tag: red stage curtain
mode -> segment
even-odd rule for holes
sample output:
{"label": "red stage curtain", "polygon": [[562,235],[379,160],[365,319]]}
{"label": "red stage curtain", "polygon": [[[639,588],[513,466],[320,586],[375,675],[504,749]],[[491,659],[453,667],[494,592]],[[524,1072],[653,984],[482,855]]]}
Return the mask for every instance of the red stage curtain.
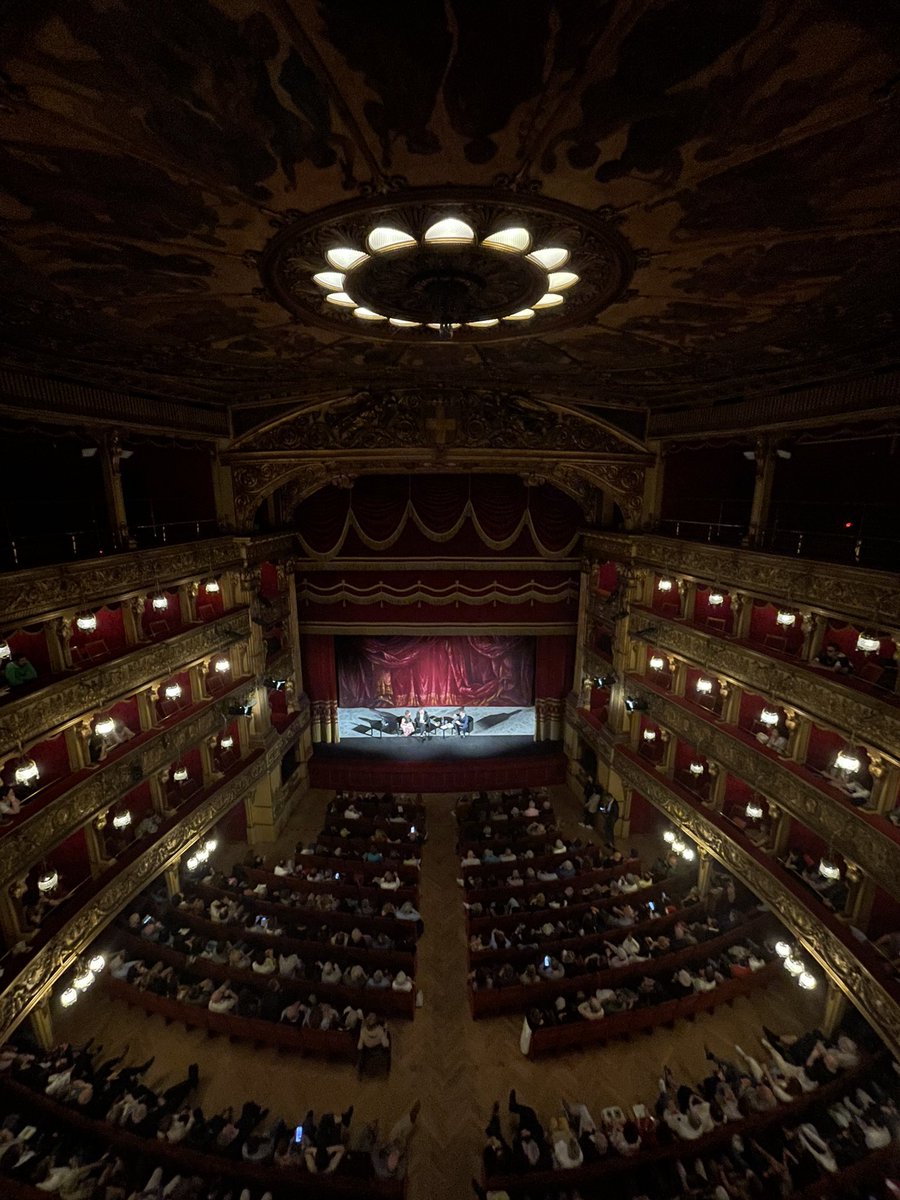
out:
{"label": "red stage curtain", "polygon": [[506,704],[522,706],[533,703],[534,639],[529,637],[416,637],[345,637],[336,640],[340,704],[346,707],[394,707],[469,704]]}
{"label": "red stage curtain", "polygon": [[335,668],[335,658],[334,637],[328,634],[316,635],[301,635],[301,649],[305,689],[311,700],[322,701],[337,700],[337,680]]}
{"label": "red stage curtain", "polygon": [[535,696],[542,699],[563,699],[572,688],[575,659],[575,639],[570,637],[550,636],[538,636],[535,640],[536,644],[535,657]]}

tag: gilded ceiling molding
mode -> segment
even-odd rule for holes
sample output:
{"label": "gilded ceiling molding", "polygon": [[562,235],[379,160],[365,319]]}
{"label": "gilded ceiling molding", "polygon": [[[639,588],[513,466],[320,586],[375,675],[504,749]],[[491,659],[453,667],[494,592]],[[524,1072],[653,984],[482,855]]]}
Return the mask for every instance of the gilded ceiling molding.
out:
{"label": "gilded ceiling molding", "polygon": [[780,919],[827,972],[830,978],[870,1022],[895,1055],[900,1054],[900,1008],[880,982],[815,913],[711,820],[672,792],[661,776],[650,767],[645,768],[628,755],[616,754],[613,766],[625,786],[636,790],[742,881],[774,910]]}
{"label": "gilded ceiling molding", "polygon": [[723,640],[648,610],[640,611],[656,629],[646,637],[648,643],[716,673],[765,698],[778,701],[845,735],[851,730],[865,744],[895,757],[900,753],[900,709],[871,695],[857,691],[843,683],[841,677],[832,673],[825,675],[804,669],[799,670],[742,644]]}
{"label": "gilded ceiling molding", "polygon": [[29,868],[42,860],[46,853],[101,813],[144,779],[179,758],[186,750],[222,728],[224,721],[221,701],[247,690],[251,684],[244,678],[194,717],[169,729],[160,729],[151,739],[133,748],[127,747],[114,762],[101,765],[85,779],[68,790],[47,806],[6,833],[0,841],[0,889],[25,875]]}
{"label": "gilded ceiling molding", "polygon": [[782,762],[768,757],[731,735],[725,726],[714,726],[680,705],[645,686],[633,677],[628,677],[628,693],[647,702],[649,715],[667,729],[681,737],[724,769],[737,776],[821,837],[854,862],[882,888],[900,900],[899,850],[896,843],[874,826],[855,808],[832,799],[788,769]]}
{"label": "gilded ceiling molding", "polygon": [[267,759],[261,755],[250,762],[246,769],[223,785],[198,807],[180,821],[134,862],[126,866],[45,945],[16,977],[10,979],[0,997],[0,1039],[6,1039],[57,978],[71,967],[79,956],[129,902],[168,867],[179,860],[188,846],[230,810],[268,771]]}
{"label": "gilded ceiling molding", "polygon": [[100,710],[166,676],[185,669],[213,653],[239,641],[245,641],[251,633],[249,609],[235,610],[207,625],[194,627],[163,642],[137,646],[125,657],[77,673],[51,684],[37,692],[12,700],[0,709],[0,759],[12,754],[21,739],[25,748],[46,737],[55,735],[63,727],[82,715]]}
{"label": "gilded ceiling molding", "polygon": [[869,625],[875,624],[900,638],[900,588],[897,576],[887,572],[769,554],[753,550],[713,546],[650,534],[623,534],[600,532],[586,534],[584,550],[594,558],[631,564],[744,593],[757,598],[783,602],[821,614],[842,616]]}

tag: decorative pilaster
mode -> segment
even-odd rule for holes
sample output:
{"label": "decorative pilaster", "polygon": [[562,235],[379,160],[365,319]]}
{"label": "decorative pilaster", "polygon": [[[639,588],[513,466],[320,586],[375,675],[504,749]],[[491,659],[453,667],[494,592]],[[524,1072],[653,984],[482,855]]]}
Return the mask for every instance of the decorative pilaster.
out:
{"label": "decorative pilaster", "polygon": [[68,617],[60,617],[45,623],[45,628],[49,659],[51,668],[54,673],[61,674],[74,668],[71,652],[70,642],[73,625],[72,619]]}
{"label": "decorative pilaster", "polygon": [[50,1050],[59,1043],[54,1032],[50,1003],[51,993],[48,991],[36,1001],[29,1013],[29,1021],[32,1035],[41,1049]]}
{"label": "decorative pilaster", "polygon": [[748,547],[761,548],[765,530],[768,525],[777,458],[774,444],[769,438],[759,437],[756,444],[756,470],[747,537]]}
{"label": "decorative pilaster", "polygon": [[114,547],[119,551],[134,547],[134,542],[129,533],[124,493],[121,476],[122,449],[118,430],[111,430],[103,434],[100,439],[99,454],[109,530]]}
{"label": "decorative pilaster", "polygon": [[107,855],[105,840],[103,832],[107,825],[108,813],[104,811],[93,821],[84,826],[85,841],[92,878],[96,879],[106,871],[114,860]]}
{"label": "decorative pilaster", "polygon": [[826,1037],[832,1037],[842,1025],[847,1013],[848,1005],[848,996],[829,978],[826,985],[823,1014],[821,1022],[821,1028]]}

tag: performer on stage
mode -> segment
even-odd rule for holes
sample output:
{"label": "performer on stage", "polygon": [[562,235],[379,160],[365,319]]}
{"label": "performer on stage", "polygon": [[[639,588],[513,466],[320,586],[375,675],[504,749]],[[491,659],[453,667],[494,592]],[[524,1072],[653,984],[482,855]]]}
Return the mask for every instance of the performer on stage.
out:
{"label": "performer on stage", "polygon": [[418,708],[414,723],[417,736],[424,740],[428,735],[430,723],[430,716],[424,708]]}
{"label": "performer on stage", "polygon": [[471,732],[473,725],[473,718],[467,714],[465,708],[461,707],[454,715],[452,723],[455,731],[457,735],[465,735]]}
{"label": "performer on stage", "polygon": [[399,726],[400,732],[403,736],[410,736],[415,733],[416,727],[412,719],[410,711],[406,710],[403,716],[400,720]]}

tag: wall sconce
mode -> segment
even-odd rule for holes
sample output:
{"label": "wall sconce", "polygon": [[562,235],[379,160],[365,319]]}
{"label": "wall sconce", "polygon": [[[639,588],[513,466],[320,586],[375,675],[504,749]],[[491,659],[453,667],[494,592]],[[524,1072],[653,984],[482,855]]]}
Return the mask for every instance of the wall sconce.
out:
{"label": "wall sconce", "polygon": [[839,769],[852,774],[859,770],[861,763],[859,757],[849,749],[844,749],[838,752],[835,761],[835,766]]}
{"label": "wall sconce", "polygon": [[164,690],[164,695],[166,699],[175,700],[181,697],[182,693],[181,685],[177,683],[167,684]]}
{"label": "wall sconce", "polygon": [[673,587],[673,583],[671,579],[665,578],[660,578],[657,584],[657,589],[662,592],[667,593],[671,591]]}
{"label": "wall sconce", "polygon": [[120,831],[128,827],[132,822],[132,816],[129,810],[125,809],[113,815],[112,824],[115,829]]}
{"label": "wall sconce", "polygon": [[796,621],[796,614],[786,609],[779,609],[776,615],[776,624],[782,627],[787,628],[792,627]]}
{"label": "wall sconce", "polygon": [[14,775],[15,783],[22,786],[30,786],[38,780],[40,776],[39,768],[33,759],[25,757],[20,760],[16,767]]}
{"label": "wall sconce", "polygon": [[724,605],[724,595],[719,591],[710,591],[708,598],[708,606],[717,607]]}
{"label": "wall sconce", "polygon": [[89,633],[96,631],[98,625],[96,614],[93,612],[85,610],[76,615],[75,622],[78,629],[84,632]]}
{"label": "wall sconce", "polygon": [[697,679],[695,686],[697,692],[704,695],[710,695],[713,689],[713,681],[705,677],[701,677]]}
{"label": "wall sconce", "polygon": [[214,670],[218,673],[223,674],[227,672],[231,669],[231,664],[229,659],[225,657],[221,657],[214,662]]}
{"label": "wall sconce", "polygon": [[764,707],[761,711],[759,719],[762,724],[769,726],[777,726],[779,722],[779,713],[775,710]]}
{"label": "wall sconce", "polygon": [[880,648],[880,638],[873,634],[869,633],[861,632],[857,639],[856,647],[858,651],[869,654],[878,652]]}
{"label": "wall sconce", "polygon": [[652,670],[657,671],[662,671],[665,666],[665,658],[659,655],[652,655],[649,660],[649,665]]}
{"label": "wall sconce", "polygon": [[111,717],[105,717],[96,721],[94,727],[96,733],[102,736],[108,736],[115,731],[115,719]]}

